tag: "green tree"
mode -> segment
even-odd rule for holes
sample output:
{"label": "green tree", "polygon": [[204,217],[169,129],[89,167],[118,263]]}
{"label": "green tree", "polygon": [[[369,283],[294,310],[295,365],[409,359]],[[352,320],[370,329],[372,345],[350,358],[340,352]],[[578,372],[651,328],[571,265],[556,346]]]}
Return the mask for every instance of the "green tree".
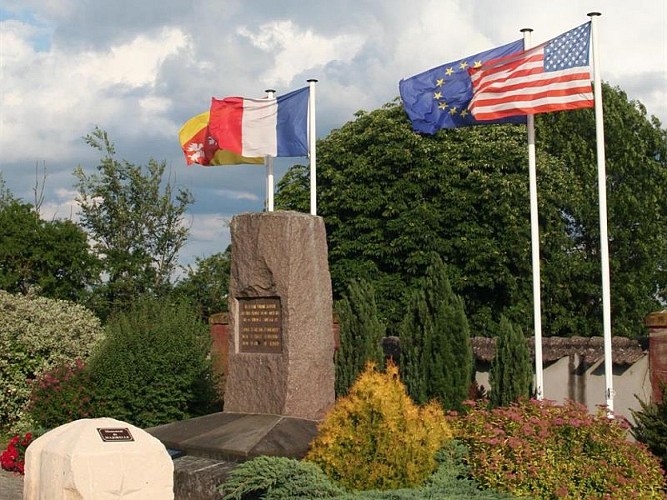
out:
{"label": "green tree", "polygon": [[6,183],[3,176],[0,170],[0,208],[4,207],[7,204],[15,199],[12,192],[7,188]]}
{"label": "green tree", "polygon": [[203,318],[207,319],[213,314],[220,312],[226,312],[228,308],[228,297],[231,256],[231,245],[223,252],[219,252],[205,258],[195,258],[195,266],[188,266],[186,276],[175,284],[174,296],[187,298],[200,309]]}
{"label": "green tree", "polygon": [[[330,265],[334,290],[338,297],[342,292],[341,285],[349,276],[374,282],[381,314],[387,318],[390,330],[402,320],[404,297],[423,277],[432,252],[438,253],[449,267],[452,287],[465,299],[471,323],[479,334],[493,335],[500,312],[527,323],[532,299],[530,284],[530,239],[526,136],[524,128],[512,126],[483,127],[442,131],[434,136],[423,136],[413,132],[402,108],[395,102],[370,113],[358,112],[356,118],[318,143],[318,211],[325,219],[328,234]],[[545,208],[541,214],[545,225],[561,225],[559,212]],[[554,158],[540,156],[540,163],[556,171],[558,163]],[[282,206],[284,185],[281,181],[277,202]],[[565,186],[567,179],[554,175],[554,183]]]}
{"label": "green tree", "polygon": [[468,320],[465,313],[463,300],[453,292],[447,274],[447,269],[437,254],[432,254],[431,263],[428,268],[421,289],[413,291],[408,307],[408,311],[400,327],[402,374],[410,395],[419,403],[436,398],[446,409],[461,409],[462,402],[467,398],[473,371],[473,357]]}
{"label": "green tree", "polygon": [[81,223],[90,234],[94,242],[94,250],[103,262],[107,280],[101,291],[111,310],[126,306],[136,297],[143,294],[162,295],[171,289],[171,276],[177,265],[178,253],[186,241],[189,230],[183,222],[185,210],[194,200],[188,189],[175,189],[171,177],[165,178],[166,161],[158,162],[151,159],[145,168],[116,158],[114,146],[105,131],[97,128],[85,138],[86,143],[103,154],[96,174],[86,174],[81,166],[76,168],[74,174],[77,179],[78,201],[81,207]]}
{"label": "green tree", "polygon": [[382,339],[385,335],[386,328],[379,318],[375,300],[375,294],[371,285],[365,281],[352,281],[342,299],[336,303],[336,310],[339,321],[339,330],[340,338],[339,347],[335,355],[336,380],[335,385],[337,396],[344,396],[370,360],[377,366],[384,366],[384,356],[381,344]]}
{"label": "green tree", "polygon": [[66,220],[42,221],[32,205],[8,198],[0,206],[0,225],[4,234],[0,242],[0,288],[12,293],[30,293],[35,292],[42,296],[79,302],[84,302],[89,293],[89,288],[99,280],[99,262],[89,249],[86,233],[72,221]]}
{"label": "green tree", "polygon": [[525,338],[520,329],[511,324],[503,315],[499,327],[499,334],[496,340],[496,349],[495,356],[491,364],[489,381],[491,386],[490,401],[494,407],[506,406],[522,397],[529,398],[533,373],[530,355]]}
{"label": "green tree", "polygon": [[[471,326],[478,335],[496,336],[501,314],[524,331],[532,330],[532,290],[526,129],[522,126],[490,126],[444,130],[430,137],[414,133],[402,108],[396,101],[372,112],[357,112],[355,119],[318,142],[318,212],[326,221],[332,280],[336,297],[340,297],[349,277],[371,280],[376,290],[378,307],[392,333],[403,317],[402,299],[424,274],[430,252],[437,252],[449,268],[452,287],[465,301]],[[599,335],[601,331],[601,289],[597,211],[594,126],[592,109],[541,115],[537,121],[538,204],[545,335]],[[608,189],[614,334],[643,335],[641,317],[666,298],[667,248],[666,194],[667,156],[665,134],[656,120],[648,121],[640,104],[629,102],[621,90],[605,86],[605,121],[607,137],[609,185]],[[303,190],[308,184],[308,169],[297,165],[280,181],[276,206],[308,211]]]}
{"label": "green tree", "polygon": [[[607,186],[613,334],[630,336],[641,334],[644,316],[667,302],[667,202],[667,132],[655,117],[648,118],[646,108],[639,101],[631,101],[621,89],[603,85],[603,100]],[[544,296],[548,300],[546,322],[566,322],[565,314],[550,306],[555,301],[574,316],[585,318],[586,323],[578,328],[581,333],[599,335],[602,330],[602,312],[599,246],[598,172],[597,167],[595,119],[593,109],[539,115],[536,121],[537,147],[559,157],[565,170],[574,173],[568,189],[573,196],[571,202],[563,205],[567,234],[571,242],[566,253],[558,255],[551,266],[547,266],[543,274],[545,286]]]}
{"label": "green tree", "polygon": [[412,290],[409,295],[405,315],[399,326],[398,331],[400,342],[400,363],[401,377],[411,398],[418,403],[422,403],[428,400],[427,375],[427,363],[430,358],[430,351],[432,331],[430,327],[429,314],[423,290]]}

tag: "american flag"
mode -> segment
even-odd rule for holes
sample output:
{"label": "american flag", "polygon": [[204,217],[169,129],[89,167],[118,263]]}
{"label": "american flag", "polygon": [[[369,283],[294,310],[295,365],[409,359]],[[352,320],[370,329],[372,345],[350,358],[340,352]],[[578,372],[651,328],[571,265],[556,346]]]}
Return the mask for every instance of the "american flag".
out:
{"label": "american flag", "polygon": [[476,120],[493,120],[513,116],[594,107],[589,60],[590,30],[592,23],[588,22],[561,35],[543,44],[516,55],[492,61],[478,69],[470,70],[473,89],[473,97],[470,104],[470,110]]}

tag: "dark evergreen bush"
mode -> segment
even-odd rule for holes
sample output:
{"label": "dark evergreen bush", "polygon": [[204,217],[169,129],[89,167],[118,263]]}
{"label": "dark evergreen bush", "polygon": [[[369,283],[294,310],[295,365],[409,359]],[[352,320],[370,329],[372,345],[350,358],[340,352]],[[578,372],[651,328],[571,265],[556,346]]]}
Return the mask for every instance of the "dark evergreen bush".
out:
{"label": "dark evergreen bush", "polygon": [[513,325],[502,315],[499,328],[499,334],[496,340],[496,349],[495,356],[491,364],[489,382],[491,387],[490,396],[490,402],[494,407],[506,406],[522,397],[529,398],[533,374],[531,359],[526,340],[519,327]]}
{"label": "dark evergreen bush", "polygon": [[89,368],[95,391],[96,409],[100,414],[129,422],[140,427],[148,427],[221,410],[217,397],[210,353],[210,337],[207,324],[202,323],[196,310],[188,303],[145,299],[137,303],[130,311],[118,314],[111,318],[107,326],[107,337],[90,360]]}
{"label": "dark evergreen bush", "polygon": [[385,325],[380,321],[375,300],[375,293],[373,287],[365,280],[350,283],[342,299],[336,303],[336,307],[339,323],[340,344],[335,356],[336,374],[335,388],[337,396],[344,396],[368,362],[373,362],[379,366],[383,366],[384,357],[381,345],[381,341],[385,334]]}
{"label": "dark evergreen bush", "polygon": [[244,500],[252,498],[273,499],[305,499],[338,497],[344,493],[343,489],[331,482],[318,466],[312,462],[300,461],[283,457],[268,457],[262,456],[241,464],[232,471],[223,485],[218,488],[227,500]]}
{"label": "dark evergreen bush", "polygon": [[447,274],[447,269],[438,255],[433,254],[422,285],[411,294],[406,314],[399,327],[399,334],[401,341],[401,374],[410,395],[416,402],[422,404],[431,399],[437,399],[444,408],[460,410],[463,401],[467,399],[472,380],[473,368],[473,358],[469,327],[462,299],[453,292]]}

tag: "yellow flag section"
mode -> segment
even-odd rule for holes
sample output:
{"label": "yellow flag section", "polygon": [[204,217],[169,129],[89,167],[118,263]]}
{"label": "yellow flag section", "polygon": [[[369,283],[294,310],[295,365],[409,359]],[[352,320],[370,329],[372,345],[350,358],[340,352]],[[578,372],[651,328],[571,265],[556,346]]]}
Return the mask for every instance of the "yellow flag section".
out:
{"label": "yellow flag section", "polygon": [[179,141],[183,150],[186,159],[187,165],[198,164],[204,166],[247,164],[264,164],[264,157],[247,157],[225,150],[219,149],[216,141],[209,133],[208,125],[209,121],[209,112],[207,111],[195,116],[187,121],[179,131]]}

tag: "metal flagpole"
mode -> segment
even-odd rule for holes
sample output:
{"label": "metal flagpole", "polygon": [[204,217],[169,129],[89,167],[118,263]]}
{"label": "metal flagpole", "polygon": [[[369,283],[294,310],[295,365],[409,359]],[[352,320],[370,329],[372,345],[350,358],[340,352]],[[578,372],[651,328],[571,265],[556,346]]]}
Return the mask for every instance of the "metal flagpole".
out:
{"label": "metal flagpole", "polygon": [[[534,115],[530,114],[527,117],[528,152],[529,166],[530,207],[531,223],[532,274],[533,280],[533,298],[534,332],[535,372],[535,396],[537,400],[542,400],[544,396],[544,388],[542,354],[541,298],[541,283],[539,237],[539,222],[538,215],[536,161]],[[520,30],[524,35],[524,50],[531,48],[531,28],[525,28]]]}
{"label": "metal flagpole", "polygon": [[593,62],[594,84],[597,159],[599,202],[601,264],[602,282],[603,316],[605,380],[606,389],[605,393],[608,416],[612,417],[614,409],[613,370],[612,357],[611,322],[610,280],[608,241],[607,217],[605,150],[601,79],[599,67],[599,59],[597,39],[597,18],[602,14],[598,12],[591,12],[587,14],[591,19],[591,33]]}
{"label": "metal flagpole", "polygon": [[311,215],[317,215],[316,183],[316,126],[315,119],[316,115],[315,110],[315,85],[318,81],[316,78],[307,80],[310,88],[309,97],[308,122],[310,169],[310,211]]}
{"label": "metal flagpole", "polygon": [[[274,211],[274,158],[268,155],[265,156],[266,176],[266,209],[269,213]],[[274,98],[275,94],[275,89],[265,89],[267,99]]]}

